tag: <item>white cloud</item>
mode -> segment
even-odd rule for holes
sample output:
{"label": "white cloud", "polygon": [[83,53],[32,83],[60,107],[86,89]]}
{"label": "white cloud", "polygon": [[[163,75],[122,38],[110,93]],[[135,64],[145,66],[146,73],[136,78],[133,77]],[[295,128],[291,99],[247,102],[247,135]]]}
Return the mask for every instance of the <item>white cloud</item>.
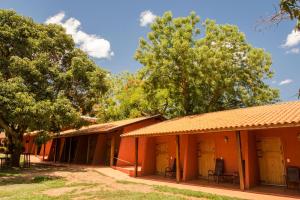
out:
{"label": "white cloud", "polygon": [[153,14],[150,10],[145,10],[147,11],[143,11],[140,15],[140,26],[144,27],[152,23],[153,23],[157,16]]}
{"label": "white cloud", "polygon": [[52,24],[50,23],[55,24],[60,24],[64,17],[65,17],[65,13],[63,12],[59,12],[59,13],[51,17],[47,18],[48,19],[44,22],[47,24]]}
{"label": "white cloud", "polygon": [[293,82],[293,80],[289,79],[284,79],[286,80],[280,81],[279,85],[284,85],[289,84]]}
{"label": "white cloud", "polygon": [[291,49],[285,52],[288,54],[299,54],[300,52],[300,48],[293,48]]}
{"label": "white cloud", "polygon": [[295,30],[293,30],[287,37],[285,44],[283,44],[283,48],[284,47],[288,48],[293,47],[299,44],[300,44],[300,32]]}
{"label": "white cloud", "polygon": [[74,18],[70,18],[64,21],[62,20],[66,17],[64,12],[59,12],[59,13],[53,16],[48,18],[45,22],[47,24],[58,24],[62,26],[66,29],[66,33],[72,35],[73,38],[75,43],[79,46],[79,48],[86,52],[89,56],[96,58],[109,58],[114,55],[114,54],[111,49],[110,42],[104,39],[99,36],[91,34],[89,34],[81,30],[80,31],[81,27],[80,28],[81,23],[80,21]]}

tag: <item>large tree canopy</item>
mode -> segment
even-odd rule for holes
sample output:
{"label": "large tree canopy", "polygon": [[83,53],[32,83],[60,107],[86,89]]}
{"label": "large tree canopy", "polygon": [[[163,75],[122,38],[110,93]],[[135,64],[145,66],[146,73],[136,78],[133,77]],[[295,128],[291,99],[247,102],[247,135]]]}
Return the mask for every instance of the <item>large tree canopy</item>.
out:
{"label": "large tree canopy", "polygon": [[92,110],[93,106],[106,91],[107,89],[106,77],[107,73],[96,65],[87,55],[77,48],[75,46],[71,36],[67,35],[62,27],[57,25],[47,25],[35,23],[32,19],[17,15],[14,11],[0,10],[0,128],[4,129],[10,144],[10,150],[13,151],[13,161],[14,165],[18,165],[19,155],[22,150],[21,142],[24,132],[36,130],[51,131],[58,131],[65,127],[74,126],[78,125],[81,114],[87,114]]}
{"label": "large tree canopy", "polygon": [[278,100],[278,90],[270,88],[264,81],[272,77],[271,64],[271,56],[262,49],[251,46],[246,40],[245,36],[236,26],[230,25],[219,25],[211,20],[206,20],[203,24],[204,31],[202,35],[200,34],[199,17],[194,13],[186,17],[174,18],[171,12],[166,12],[162,17],[158,17],[155,22],[151,25],[151,32],[148,33],[147,39],[141,39],[134,58],[144,66],[140,72],[142,76],[144,90],[146,94],[146,98],[148,102],[149,110],[159,112],[171,117],[176,116],[207,112],[227,109],[272,103]]}
{"label": "large tree canopy", "polygon": [[142,116],[152,113],[148,109],[148,103],[145,98],[146,98],[143,86],[143,82],[138,74],[132,74],[128,72],[125,72],[118,75],[112,76],[110,80],[111,85],[109,90],[101,102],[96,108],[98,112],[97,116],[102,122],[119,120],[129,118],[133,118]]}

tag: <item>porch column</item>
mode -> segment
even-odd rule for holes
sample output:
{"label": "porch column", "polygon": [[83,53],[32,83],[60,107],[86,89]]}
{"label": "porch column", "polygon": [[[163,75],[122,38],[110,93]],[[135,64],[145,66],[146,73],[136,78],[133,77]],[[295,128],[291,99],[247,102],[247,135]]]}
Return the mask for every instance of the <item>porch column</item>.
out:
{"label": "porch column", "polygon": [[112,168],[113,164],[114,158],[115,142],[115,135],[112,135],[111,142],[110,158],[110,165]]}
{"label": "porch column", "polygon": [[55,144],[54,148],[55,146],[54,151],[54,162],[56,162],[57,148],[58,142],[58,138],[55,138]]}
{"label": "porch column", "polygon": [[88,139],[87,143],[88,141],[87,146],[87,151],[86,160],[86,164],[88,164],[89,160],[90,144],[90,135],[88,135],[87,141]]}
{"label": "porch column", "polygon": [[72,162],[71,161],[71,151],[72,141],[72,137],[70,137],[69,142],[69,146],[68,159],[68,163]]}
{"label": "porch column", "polygon": [[240,188],[241,190],[245,190],[245,188],[244,173],[242,159],[241,144],[241,140],[240,131],[236,131],[236,136],[237,152],[237,157],[239,173],[240,184]]}
{"label": "porch column", "polygon": [[180,146],[179,135],[176,135],[176,182],[179,183],[180,181],[181,175],[180,160]]}
{"label": "porch column", "polygon": [[139,138],[137,136],[135,139],[135,162],[134,173],[134,177],[137,177],[138,175],[138,142]]}

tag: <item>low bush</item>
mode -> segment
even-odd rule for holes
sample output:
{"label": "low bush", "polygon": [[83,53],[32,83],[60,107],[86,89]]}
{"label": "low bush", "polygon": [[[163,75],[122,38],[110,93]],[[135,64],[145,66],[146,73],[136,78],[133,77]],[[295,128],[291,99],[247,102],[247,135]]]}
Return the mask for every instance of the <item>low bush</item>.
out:
{"label": "low bush", "polygon": [[5,153],[7,149],[6,147],[0,146],[0,153]]}

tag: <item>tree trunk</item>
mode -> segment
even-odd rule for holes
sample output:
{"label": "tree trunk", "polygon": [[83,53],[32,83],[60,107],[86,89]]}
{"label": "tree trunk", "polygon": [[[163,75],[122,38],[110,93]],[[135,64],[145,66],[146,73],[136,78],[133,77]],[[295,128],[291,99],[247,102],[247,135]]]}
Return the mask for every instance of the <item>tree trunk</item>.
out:
{"label": "tree trunk", "polygon": [[23,146],[22,142],[23,134],[21,133],[13,133],[16,135],[9,135],[12,137],[8,137],[9,147],[10,145],[9,152],[11,155],[11,161],[10,165],[13,167],[19,167],[20,165],[20,157],[23,150]]}
{"label": "tree trunk", "polygon": [[14,167],[19,167],[20,165],[20,156],[22,152],[22,151],[14,149],[11,155],[11,166]]}
{"label": "tree trunk", "polygon": [[26,128],[23,127],[22,129],[20,128],[16,129],[10,126],[0,117],[0,127],[3,128],[8,139],[8,153],[12,154],[11,155],[11,160],[10,165],[13,167],[19,167],[20,165],[20,156],[23,151],[23,145],[22,140],[23,142],[23,136],[26,129]]}

